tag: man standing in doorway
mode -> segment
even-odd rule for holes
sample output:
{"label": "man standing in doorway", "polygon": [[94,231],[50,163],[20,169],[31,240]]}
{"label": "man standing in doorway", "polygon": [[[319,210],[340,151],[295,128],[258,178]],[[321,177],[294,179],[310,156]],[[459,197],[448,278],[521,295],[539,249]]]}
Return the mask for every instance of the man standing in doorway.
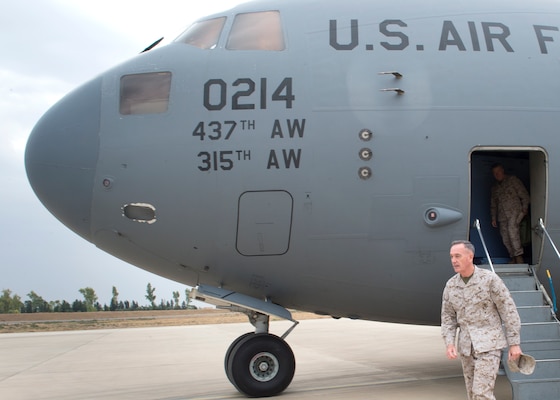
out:
{"label": "man standing in doorway", "polygon": [[[521,322],[516,307],[507,288],[499,276],[490,271],[478,268],[473,263],[475,248],[469,241],[456,241],[451,244],[450,256],[455,275],[449,279],[443,292],[441,314],[441,333],[446,345],[446,354],[449,359],[455,359],[460,356],[469,400],[495,400],[493,393],[501,356],[501,350],[509,346],[508,360],[517,360],[521,356],[520,337]],[[459,330],[458,345],[455,345],[457,330]]]}
{"label": "man standing in doorway", "polygon": [[515,176],[505,174],[504,167],[500,164],[494,164],[492,167],[492,172],[496,181],[492,187],[491,192],[491,215],[493,227],[499,227],[501,236],[504,244],[508,251],[512,263],[516,263],[520,264],[524,263],[523,254],[524,252],[520,237],[520,223],[527,213],[530,200],[529,194],[521,181]]}

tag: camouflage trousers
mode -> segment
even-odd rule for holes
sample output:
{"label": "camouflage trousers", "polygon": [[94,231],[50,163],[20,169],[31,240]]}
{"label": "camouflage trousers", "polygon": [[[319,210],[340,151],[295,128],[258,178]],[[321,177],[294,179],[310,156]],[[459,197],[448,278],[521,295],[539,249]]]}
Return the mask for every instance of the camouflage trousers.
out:
{"label": "camouflage trousers", "polygon": [[474,352],[469,356],[461,356],[461,360],[466,387],[469,400],[496,400],[493,394],[501,356],[501,350],[494,350],[488,352],[475,354]]}
{"label": "camouflage trousers", "polygon": [[503,243],[507,249],[510,257],[514,258],[513,257],[521,255],[524,253],[520,237],[520,228],[516,218],[511,218],[508,220],[499,220],[499,228]]}

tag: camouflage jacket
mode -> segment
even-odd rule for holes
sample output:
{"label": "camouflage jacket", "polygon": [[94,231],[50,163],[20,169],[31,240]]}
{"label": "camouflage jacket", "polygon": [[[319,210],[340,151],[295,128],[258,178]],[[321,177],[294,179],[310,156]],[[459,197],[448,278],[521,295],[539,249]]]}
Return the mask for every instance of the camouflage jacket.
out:
{"label": "camouflage jacket", "polygon": [[[475,267],[475,272],[467,284],[463,282],[461,276],[457,274],[447,281],[443,294],[441,316],[441,332],[446,345],[454,344],[457,328],[460,328],[459,332],[458,353],[465,356],[471,355],[471,346],[475,353],[480,353],[504,348],[509,345],[520,345],[520,319],[515,305],[507,288],[499,276],[490,271]],[[505,333],[502,327],[504,323]]]}
{"label": "camouflage jacket", "polygon": [[507,175],[502,182],[495,182],[491,190],[491,216],[493,220],[508,220],[511,218],[519,218],[523,211],[528,209],[530,197],[524,185],[517,177],[511,175]]}

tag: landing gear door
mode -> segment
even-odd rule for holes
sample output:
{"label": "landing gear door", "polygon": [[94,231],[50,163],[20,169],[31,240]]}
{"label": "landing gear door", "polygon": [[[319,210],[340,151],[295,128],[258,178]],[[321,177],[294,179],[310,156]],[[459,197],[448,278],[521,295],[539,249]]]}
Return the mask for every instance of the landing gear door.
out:
{"label": "landing gear door", "polygon": [[285,254],[289,248],[291,233],[293,198],[287,191],[278,191],[253,191],[243,193],[239,199],[238,223],[236,247],[239,253],[246,256],[265,256]]}

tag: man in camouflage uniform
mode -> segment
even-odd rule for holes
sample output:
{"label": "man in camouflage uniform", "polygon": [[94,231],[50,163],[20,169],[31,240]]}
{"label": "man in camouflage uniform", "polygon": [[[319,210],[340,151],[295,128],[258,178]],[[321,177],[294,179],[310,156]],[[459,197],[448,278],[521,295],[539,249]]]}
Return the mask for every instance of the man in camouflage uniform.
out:
{"label": "man in camouflage uniform", "polygon": [[[455,359],[460,356],[469,400],[495,399],[493,393],[501,355],[501,350],[509,345],[508,359],[516,360],[521,356],[520,339],[520,319],[515,305],[507,288],[501,279],[493,272],[476,267],[473,263],[475,251],[473,245],[467,241],[454,241],[450,250],[451,263],[456,273],[447,283],[443,293],[441,315],[441,333],[446,345],[446,354],[449,359]],[[459,331],[457,348],[455,343],[458,327]],[[501,324],[505,326],[505,334]]]}
{"label": "man in camouflage uniform", "polygon": [[519,225],[524,216],[527,214],[530,200],[529,194],[523,184],[517,177],[505,174],[502,164],[494,164],[492,167],[492,173],[497,182],[492,186],[491,195],[491,207],[492,227],[499,227],[501,236],[504,244],[507,249],[512,262],[519,263],[524,263],[523,256],[524,251],[521,242]]}

